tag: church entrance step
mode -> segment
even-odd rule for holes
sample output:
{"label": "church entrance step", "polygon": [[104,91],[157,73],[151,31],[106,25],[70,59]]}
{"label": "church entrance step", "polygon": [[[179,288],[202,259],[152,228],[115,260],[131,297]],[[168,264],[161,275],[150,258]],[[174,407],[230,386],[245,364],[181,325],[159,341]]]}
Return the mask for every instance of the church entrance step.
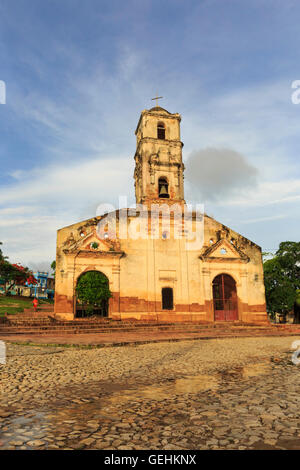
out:
{"label": "church entrance step", "polygon": [[287,334],[300,334],[300,325],[295,325],[283,328],[280,328],[268,325],[264,327],[258,326],[249,326],[245,325],[238,328],[234,325],[224,327],[223,325],[216,326],[211,323],[210,328],[208,325],[180,324],[139,324],[139,325],[127,323],[117,324],[101,324],[101,322],[89,322],[78,324],[71,324],[67,322],[61,323],[50,320],[35,322],[31,321],[25,322],[11,322],[0,325],[0,334],[9,335],[21,335],[28,334],[32,335],[71,334],[85,334],[89,333],[110,334],[130,333],[135,332],[143,334],[148,332],[153,333],[157,332],[173,334],[203,334],[223,336],[223,335],[242,336],[245,334],[250,334],[254,336],[264,334],[272,334],[276,335]]}

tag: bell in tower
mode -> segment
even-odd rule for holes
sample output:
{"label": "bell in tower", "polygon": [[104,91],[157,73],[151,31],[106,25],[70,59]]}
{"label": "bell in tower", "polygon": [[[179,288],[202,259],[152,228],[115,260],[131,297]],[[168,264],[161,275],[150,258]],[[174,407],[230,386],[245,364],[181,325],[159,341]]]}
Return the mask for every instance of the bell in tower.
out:
{"label": "bell in tower", "polygon": [[166,178],[159,178],[159,183],[158,181],[159,189],[159,198],[169,198],[168,188],[168,184]]}

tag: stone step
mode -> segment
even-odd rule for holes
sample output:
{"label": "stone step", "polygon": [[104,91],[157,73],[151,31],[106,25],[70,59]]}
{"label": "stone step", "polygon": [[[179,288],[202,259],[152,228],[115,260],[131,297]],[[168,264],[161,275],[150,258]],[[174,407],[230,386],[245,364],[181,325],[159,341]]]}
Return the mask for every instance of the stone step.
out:
{"label": "stone step", "polygon": [[263,333],[268,334],[300,334],[300,325],[280,324],[269,324],[265,325],[251,324],[244,324],[240,322],[219,322],[215,323],[193,322],[190,321],[173,323],[169,322],[165,322],[129,320],[115,320],[108,318],[99,317],[76,319],[69,321],[57,320],[46,312],[39,312],[37,313],[30,313],[10,315],[5,318],[1,318],[0,330],[0,334],[51,334],[110,333],[158,331],[165,332],[202,334],[206,332],[210,335],[214,333],[219,335],[230,334],[238,334],[242,335],[246,332],[255,335]]}
{"label": "stone step", "polygon": [[[59,327],[67,326],[84,327],[89,327],[93,326],[107,328],[116,327],[121,328],[131,326],[129,327],[136,328],[152,326],[158,327],[161,326],[172,326],[170,323],[145,323],[133,324],[129,322],[124,323],[119,321],[111,322],[92,321],[84,322],[76,322],[74,321],[66,322],[57,321],[51,317],[39,318],[31,318],[33,317],[27,319],[23,318],[21,319],[9,318],[6,324],[9,325],[13,325],[24,326],[28,325],[33,324],[37,326],[40,324],[48,324],[55,325]],[[175,327],[178,325],[173,325]]]}
{"label": "stone step", "polygon": [[246,325],[239,322],[232,323],[224,322],[213,323],[203,322],[167,322],[147,321],[115,320],[108,318],[94,318],[76,319],[68,321],[55,319],[51,314],[38,312],[38,313],[29,315],[25,314],[9,315],[6,317],[11,323],[20,325],[33,322],[35,323],[49,321],[55,321],[56,324],[61,326],[65,325],[69,326],[74,325],[78,326],[81,325],[98,325],[100,324],[106,327],[110,327],[112,325],[120,325],[120,327],[130,325],[133,327],[137,327],[153,325],[158,326],[172,326],[175,328],[180,328],[184,325],[188,325],[191,327],[197,328],[201,325],[201,328],[244,328],[246,327],[265,328],[267,325],[249,324]]}
{"label": "stone step", "polygon": [[[0,333],[6,334],[9,333],[26,334],[24,333],[39,334],[40,332],[47,333],[60,333],[64,334],[67,332],[80,332],[84,333],[88,332],[97,333],[113,333],[138,332],[153,331],[176,332],[192,333],[205,332],[217,332],[218,334],[222,332],[234,332],[234,330],[226,329],[215,330],[187,329],[189,328],[183,329],[155,328],[153,327],[147,328],[138,328],[140,329],[125,328],[125,327],[121,329],[117,328],[104,329],[99,327],[90,328],[90,327],[83,328],[73,327],[60,327],[44,326],[35,327],[33,326],[23,327],[24,328],[12,327],[0,328]],[[262,330],[246,330],[254,332],[259,332]]]}
{"label": "stone step", "polygon": [[[54,308],[52,307],[48,307],[42,308],[44,307],[38,307],[37,310],[37,312],[44,311],[54,311]],[[35,311],[33,307],[29,307],[31,308],[26,308],[22,311],[25,313],[32,313],[30,312],[34,313]]]}
{"label": "stone step", "polygon": [[[113,329],[123,330],[124,328],[128,329],[137,330],[143,328],[147,329],[151,328],[175,330],[182,329],[198,330],[199,329],[203,330],[208,329],[234,329],[237,331],[243,330],[246,326],[224,325],[205,324],[205,325],[189,323],[189,324],[178,323],[174,324],[170,323],[144,323],[116,322],[101,322],[97,321],[79,322],[59,322],[49,318],[37,318],[35,319],[31,318],[27,320],[11,319],[1,327],[14,327],[18,328],[35,327],[35,328],[49,326],[58,329],[68,328],[89,329],[95,328],[108,329],[108,330]],[[248,327],[247,328],[260,329],[264,329],[267,327],[253,326]]]}
{"label": "stone step", "polygon": [[[118,327],[104,328],[98,325],[92,326],[88,325],[77,327],[79,326],[67,326],[44,324],[46,325],[23,325],[22,327],[13,325],[5,325],[0,327],[0,333],[10,331],[18,332],[25,331],[46,331],[65,332],[66,330],[83,331],[95,331],[108,332],[108,333],[112,332],[145,331],[188,331],[192,332],[203,331],[209,331],[200,329],[191,328],[183,328],[161,327],[149,326],[147,327],[133,328],[129,326],[120,328]],[[220,331],[228,331],[228,329],[221,329]]]}
{"label": "stone step", "polygon": [[[293,332],[280,331],[274,330],[270,330],[263,332],[261,330],[255,331],[245,329],[241,332],[238,333],[234,331],[226,329],[226,330],[215,331],[213,330],[207,331],[199,330],[201,331],[178,330],[177,333],[186,334],[191,334],[210,337],[214,337],[216,334],[218,337],[227,336],[254,336],[270,335],[277,336],[291,334],[289,335],[293,335]],[[33,330],[6,331],[1,333],[7,336],[14,335],[43,335],[41,336],[50,335],[59,335],[60,332],[61,335],[76,334],[88,334],[115,333],[112,331],[105,331],[94,329],[88,329],[83,331],[74,329],[67,329],[59,332],[56,330]],[[133,330],[128,330],[131,332]],[[126,330],[123,331],[126,333]]]}
{"label": "stone step", "polygon": [[51,318],[51,314],[44,314],[42,315],[36,315],[35,317],[31,315],[32,316],[21,316],[17,318],[19,319],[15,319],[15,315],[9,315],[6,317],[8,321],[16,321],[22,323],[20,322],[33,321],[42,321],[46,319],[53,318],[52,316]]}
{"label": "stone step", "polygon": [[[54,310],[54,305],[52,304],[41,304],[39,305],[38,305],[37,309],[40,310],[48,310],[46,309]],[[33,305],[29,307],[27,307],[23,310],[34,310]]]}
{"label": "stone step", "polygon": [[227,328],[239,330],[246,328],[259,328],[263,329],[267,328],[288,329],[293,329],[297,328],[297,325],[263,325],[253,324],[231,323],[217,323],[183,322],[178,322],[174,323],[168,322],[142,321],[135,321],[135,322],[123,320],[124,321],[108,319],[108,318],[77,319],[69,321],[57,320],[50,315],[46,314],[41,315],[37,314],[29,316],[25,316],[21,315],[10,315],[6,317],[7,324],[21,326],[31,324],[37,325],[48,323],[52,325],[54,324],[58,326],[74,326],[78,327],[93,326],[100,326],[104,328],[111,328],[112,326],[121,328],[129,326],[135,328],[154,326],[156,327],[165,326],[171,328],[180,328],[188,326],[190,328],[213,329]]}
{"label": "stone step", "polygon": [[131,332],[160,331],[182,333],[205,333],[203,332],[222,334],[242,334],[246,332],[250,332],[254,335],[263,333],[268,334],[274,333],[275,334],[284,334],[288,333],[295,334],[295,329],[253,328],[244,327],[243,329],[237,330],[233,328],[204,329],[200,327],[196,328],[191,328],[191,325],[178,327],[175,328],[171,326],[147,326],[136,328],[128,326],[104,328],[98,325],[90,326],[92,325],[76,326],[49,325],[41,326],[43,325],[34,326],[30,325],[21,327],[10,325],[4,325],[0,327],[0,333],[7,334],[47,334],[60,333],[64,334],[75,333],[114,333]]}

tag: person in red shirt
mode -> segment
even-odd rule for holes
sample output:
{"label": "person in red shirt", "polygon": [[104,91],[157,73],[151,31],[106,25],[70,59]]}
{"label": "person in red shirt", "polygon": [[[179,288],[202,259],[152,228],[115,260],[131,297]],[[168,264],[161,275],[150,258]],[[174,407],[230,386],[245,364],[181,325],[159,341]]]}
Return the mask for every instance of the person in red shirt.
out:
{"label": "person in red shirt", "polygon": [[33,301],[34,312],[36,313],[37,311],[38,301],[35,297]]}

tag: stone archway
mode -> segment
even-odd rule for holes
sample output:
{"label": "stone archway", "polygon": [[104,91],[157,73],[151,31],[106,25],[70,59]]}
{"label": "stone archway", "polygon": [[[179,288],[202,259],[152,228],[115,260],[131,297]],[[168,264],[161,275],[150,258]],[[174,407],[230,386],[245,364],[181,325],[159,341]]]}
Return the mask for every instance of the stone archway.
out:
{"label": "stone archway", "polygon": [[237,298],[236,283],[234,279],[228,274],[222,273],[215,277],[212,284],[213,292],[214,316],[214,321],[234,321],[238,320],[238,307]]}
{"label": "stone archway", "polygon": [[[88,311],[87,304],[79,300],[75,290],[75,296],[76,300],[75,305],[75,318],[83,318],[89,316],[94,316],[94,315],[102,317],[108,317],[109,307],[109,299],[104,299],[101,303],[101,305],[95,304],[92,311]],[[78,277],[76,285],[77,286],[79,281],[81,280],[90,273],[94,273],[94,278],[101,283],[109,289],[109,281],[106,275],[99,271],[94,270],[90,270],[83,273]]]}

